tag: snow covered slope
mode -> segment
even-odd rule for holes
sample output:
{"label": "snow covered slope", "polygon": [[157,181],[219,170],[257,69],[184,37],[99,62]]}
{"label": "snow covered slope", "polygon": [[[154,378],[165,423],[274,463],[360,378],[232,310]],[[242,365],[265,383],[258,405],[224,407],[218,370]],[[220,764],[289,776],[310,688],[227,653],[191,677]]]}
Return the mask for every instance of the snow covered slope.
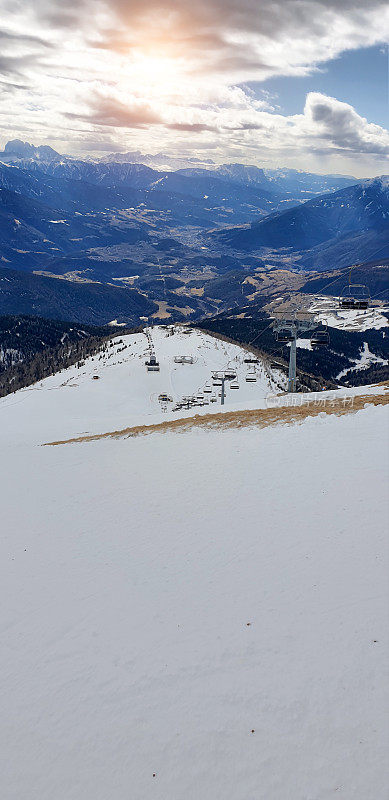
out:
{"label": "snow covered slope", "polygon": [[385,315],[389,310],[387,306],[372,306],[366,310],[339,310],[337,299],[323,295],[317,295],[314,300],[308,308],[309,312],[313,313],[315,320],[334,328],[351,331],[362,331],[370,329],[378,329],[388,327],[388,320]]}
{"label": "snow covered slope", "polygon": [[[220,341],[197,330],[185,333],[183,328],[175,326],[173,335],[163,326],[145,330],[145,332],[114,339],[106,352],[87,359],[80,368],[72,367],[12,395],[0,400],[0,412],[10,436],[31,437],[38,442],[45,442],[48,434],[53,438],[106,430],[127,425],[159,420],[172,413],[177,401],[184,397],[202,395],[200,402],[214,407],[220,402],[219,387],[212,387],[212,372],[229,369],[237,374],[239,389],[232,390],[226,383],[226,408],[264,402],[266,395],[286,383],[281,373],[268,371],[263,364],[253,365],[245,364],[244,359],[253,355],[238,346]],[[161,368],[159,372],[147,372],[145,364],[149,357],[148,333]],[[174,358],[181,355],[192,356],[193,364],[176,364]],[[256,381],[247,383],[245,379],[249,371],[255,371]],[[165,392],[172,402],[163,403],[157,398]],[[204,394],[203,389],[208,385],[212,391]],[[203,406],[196,406],[191,413],[195,413]],[[209,404],[212,397],[217,401],[213,404]]]}
{"label": "snow covered slope", "polygon": [[[5,800],[264,800],[386,800],[388,731],[386,666],[388,655],[387,596],[387,529],[388,425],[387,408],[370,406],[347,416],[321,415],[298,424],[264,428],[192,429],[179,435],[171,432],[51,447],[39,446],[61,430],[62,436],[84,430],[110,430],[124,423],[174,418],[173,412],[163,413],[153,395],[162,388],[178,394],[197,389],[213,369],[237,353],[220,342],[214,351],[207,337],[191,333],[178,349],[161,330],[152,333],[162,372],[147,375],[144,365],[145,336],[140,334],[130,343],[135,355],[112,348],[105,366],[99,360],[0,401],[0,418],[3,593],[0,616],[2,630],[0,747],[3,757],[0,793]],[[265,377],[244,388],[240,406],[264,405],[267,381]],[[173,367],[171,357],[177,351],[198,354],[195,364]]]}

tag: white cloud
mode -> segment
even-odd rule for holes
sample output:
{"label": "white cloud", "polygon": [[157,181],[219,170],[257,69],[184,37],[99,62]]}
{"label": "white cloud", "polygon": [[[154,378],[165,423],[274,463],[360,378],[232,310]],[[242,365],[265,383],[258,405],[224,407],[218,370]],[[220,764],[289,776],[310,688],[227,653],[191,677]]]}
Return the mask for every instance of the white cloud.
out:
{"label": "white cloud", "polygon": [[27,8],[21,1],[0,0],[8,26],[1,40],[0,77],[0,126],[4,141],[10,134],[49,142],[64,141],[66,149],[78,151],[82,143],[99,142],[100,148],[114,139],[119,147],[155,150],[196,149],[222,161],[230,156],[245,161],[281,163],[312,168],[351,164],[367,173],[381,169],[379,159],[387,150],[387,132],[359,116],[349,104],[315,93],[308,94],[304,113],[286,118],[265,99],[260,101],[236,83],[267,78],[272,75],[302,75],[314,70],[318,63],[336,57],[341,51],[382,42],[389,13],[388,3],[374,0],[278,0],[178,0],[67,0],[66,6],[59,0],[38,0]]}

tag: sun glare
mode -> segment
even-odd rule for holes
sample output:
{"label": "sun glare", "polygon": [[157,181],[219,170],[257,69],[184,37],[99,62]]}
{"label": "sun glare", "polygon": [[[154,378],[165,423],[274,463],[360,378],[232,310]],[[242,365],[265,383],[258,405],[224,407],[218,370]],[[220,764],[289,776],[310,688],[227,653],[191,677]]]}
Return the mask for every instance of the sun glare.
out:
{"label": "sun glare", "polygon": [[138,52],[131,60],[129,71],[131,80],[133,80],[137,91],[141,90],[150,95],[168,95],[176,92],[179,83],[181,87],[184,77],[183,62],[179,59],[156,55],[147,54]]}

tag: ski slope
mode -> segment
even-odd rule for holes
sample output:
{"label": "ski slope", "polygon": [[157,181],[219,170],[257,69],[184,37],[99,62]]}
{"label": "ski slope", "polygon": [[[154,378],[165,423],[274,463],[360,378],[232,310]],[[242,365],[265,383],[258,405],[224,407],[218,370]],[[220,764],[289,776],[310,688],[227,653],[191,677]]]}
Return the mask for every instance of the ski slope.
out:
{"label": "ski slope", "polygon": [[[0,412],[10,437],[30,438],[39,442],[45,441],[48,434],[52,438],[88,433],[117,428],[149,421],[155,422],[173,413],[176,402],[187,396],[196,395],[208,384],[212,389],[211,395],[204,395],[202,400],[208,404],[212,395],[215,399],[212,408],[220,405],[219,388],[212,387],[212,372],[232,369],[237,375],[240,389],[232,391],[226,383],[225,407],[230,409],[264,402],[267,394],[285,386],[285,379],[281,372],[267,370],[264,364],[250,365],[244,363],[244,359],[253,355],[237,345],[223,342],[196,329],[186,334],[183,327],[175,326],[173,335],[169,334],[170,329],[158,326],[141,333],[113,338],[106,352],[87,359],[81,367],[74,366],[16,393],[0,400]],[[147,332],[150,336],[160,367],[160,372],[147,372],[145,364],[149,357]],[[194,364],[176,364],[173,357],[182,355],[193,356]],[[250,370],[255,370],[256,383],[247,383],[245,379]],[[161,393],[167,393],[173,402],[161,403],[158,398]],[[203,406],[190,409],[190,413],[197,413]],[[175,412],[175,416],[189,413],[185,411]]]}
{"label": "ski slope", "polygon": [[[107,351],[107,357],[63,373],[0,401],[0,495],[3,535],[0,543],[3,572],[0,619],[2,633],[0,746],[3,758],[0,795],[5,800],[242,800],[386,800],[388,776],[388,606],[387,481],[389,473],[387,407],[368,405],[356,414],[308,417],[299,424],[260,428],[197,429],[49,447],[40,444],[85,430],[108,431],[127,423],[175,418],[174,411],[163,412],[154,395],[162,388],[176,395],[194,390],[228,359],[238,356],[238,372],[244,377],[243,352],[199,334],[166,337],[163,329],[151,331],[161,373],[147,374],[144,366],[146,337],[140,334]],[[241,377],[242,397],[228,408],[264,406],[269,386],[259,367],[257,383],[246,386]],[[193,365],[173,366],[177,349],[198,358]]]}

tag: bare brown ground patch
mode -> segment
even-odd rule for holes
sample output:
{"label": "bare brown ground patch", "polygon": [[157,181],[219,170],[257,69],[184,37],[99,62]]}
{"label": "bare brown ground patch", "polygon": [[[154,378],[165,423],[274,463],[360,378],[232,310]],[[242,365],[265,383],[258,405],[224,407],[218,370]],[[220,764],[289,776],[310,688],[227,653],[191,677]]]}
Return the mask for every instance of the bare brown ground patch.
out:
{"label": "bare brown ground patch", "polygon": [[111,438],[127,438],[156,433],[175,432],[179,433],[188,431],[193,428],[215,429],[224,430],[233,428],[254,427],[262,428],[279,424],[289,424],[299,422],[308,417],[314,417],[323,413],[339,416],[359,411],[367,404],[374,405],[386,405],[389,401],[389,395],[384,392],[389,388],[389,383],[378,384],[382,389],[375,394],[367,394],[350,397],[329,399],[324,397],[322,402],[316,394],[317,402],[310,402],[308,398],[301,406],[285,406],[262,409],[258,409],[199,415],[148,425],[140,425],[98,434],[90,434],[72,438],[46,443],[42,446],[55,446],[59,445],[94,441]]}

